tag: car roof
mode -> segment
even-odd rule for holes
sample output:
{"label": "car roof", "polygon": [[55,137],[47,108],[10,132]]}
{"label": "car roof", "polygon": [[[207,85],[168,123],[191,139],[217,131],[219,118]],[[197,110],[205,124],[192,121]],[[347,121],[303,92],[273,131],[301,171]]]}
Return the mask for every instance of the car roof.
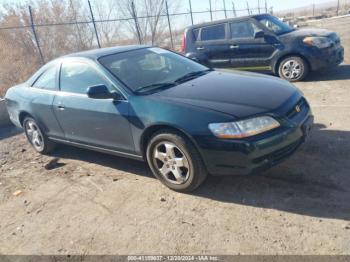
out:
{"label": "car roof", "polygon": [[267,14],[263,13],[262,14],[252,15],[247,16],[243,16],[232,18],[217,20],[209,22],[197,24],[187,27],[188,30],[194,29],[201,28],[206,26],[215,25],[228,22],[237,21],[243,20],[251,18],[255,18],[260,16],[269,15],[266,13]]}
{"label": "car roof", "polygon": [[74,53],[61,57],[61,58],[72,57],[80,57],[93,59],[97,59],[104,56],[114,54],[131,51],[134,50],[151,47],[150,46],[144,45],[127,45],[125,46],[117,46],[105,48],[93,49],[91,50]]}
{"label": "car roof", "polygon": [[112,47],[95,49],[79,52],[73,53],[59,57],[55,59],[50,61],[44,65],[31,76],[26,82],[32,85],[35,80],[41,75],[43,71],[55,64],[63,61],[67,58],[85,58],[95,60],[99,59],[101,57],[108,55],[115,54],[135,50],[152,47],[151,46],[143,45],[126,45],[124,46],[116,46]]}

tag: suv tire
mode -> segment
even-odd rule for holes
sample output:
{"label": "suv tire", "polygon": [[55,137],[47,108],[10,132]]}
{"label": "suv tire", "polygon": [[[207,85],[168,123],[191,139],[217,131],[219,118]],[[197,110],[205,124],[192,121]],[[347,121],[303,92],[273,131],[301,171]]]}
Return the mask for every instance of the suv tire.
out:
{"label": "suv tire", "polygon": [[279,63],[278,68],[278,74],[281,78],[291,82],[301,81],[302,80],[308,75],[309,71],[309,66],[307,62],[302,58],[298,56],[290,56],[285,58]]}

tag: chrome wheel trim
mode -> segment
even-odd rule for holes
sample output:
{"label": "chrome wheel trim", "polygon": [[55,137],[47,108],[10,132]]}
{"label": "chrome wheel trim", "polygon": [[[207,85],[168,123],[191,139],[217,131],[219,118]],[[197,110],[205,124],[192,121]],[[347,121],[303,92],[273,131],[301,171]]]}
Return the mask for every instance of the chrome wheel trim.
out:
{"label": "chrome wheel trim", "polygon": [[281,70],[284,77],[288,79],[296,79],[301,76],[302,70],[302,65],[299,61],[292,59],[287,61],[282,65],[282,70]]}
{"label": "chrome wheel trim", "polygon": [[44,141],[43,136],[40,130],[35,122],[31,120],[30,120],[25,123],[25,131],[28,139],[33,146],[37,151],[42,151],[44,148]]}
{"label": "chrome wheel trim", "polygon": [[186,183],[192,172],[187,158],[183,151],[173,143],[168,141],[164,141],[159,143],[155,146],[152,154],[153,162],[155,167],[163,178],[170,183],[178,185]]}

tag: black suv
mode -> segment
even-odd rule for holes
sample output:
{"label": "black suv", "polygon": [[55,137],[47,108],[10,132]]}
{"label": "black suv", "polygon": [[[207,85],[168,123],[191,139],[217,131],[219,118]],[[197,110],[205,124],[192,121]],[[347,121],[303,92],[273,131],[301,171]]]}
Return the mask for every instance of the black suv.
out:
{"label": "black suv", "polygon": [[233,67],[239,69],[258,71],[269,71],[289,81],[296,81],[304,79],[310,70],[316,70],[340,64],[343,60],[344,54],[344,48],[341,46],[339,36],[334,32],[321,29],[295,29],[284,23],[274,16],[266,14],[265,14],[221,20],[213,22],[195,25],[186,28],[183,39],[182,47],[182,51],[186,56],[206,65],[211,67],[220,68],[224,68]]}

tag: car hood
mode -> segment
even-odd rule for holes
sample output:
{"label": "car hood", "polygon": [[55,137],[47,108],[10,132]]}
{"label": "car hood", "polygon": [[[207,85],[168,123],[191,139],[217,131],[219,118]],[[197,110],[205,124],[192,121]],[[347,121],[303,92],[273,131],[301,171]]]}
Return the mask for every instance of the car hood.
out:
{"label": "car hood", "polygon": [[164,99],[180,103],[185,103],[194,106],[200,107],[217,111],[234,116],[238,118],[242,118],[261,113],[274,111],[294,95],[300,94],[295,87],[288,82],[275,77],[245,72],[230,70],[235,73],[220,72],[214,71],[185,83],[178,85],[153,95],[160,99]]}
{"label": "car hood", "polygon": [[335,32],[324,29],[312,28],[304,28],[302,29],[298,29],[286,34],[281,35],[280,38],[297,38],[311,36],[330,36],[333,34],[335,34]]}

